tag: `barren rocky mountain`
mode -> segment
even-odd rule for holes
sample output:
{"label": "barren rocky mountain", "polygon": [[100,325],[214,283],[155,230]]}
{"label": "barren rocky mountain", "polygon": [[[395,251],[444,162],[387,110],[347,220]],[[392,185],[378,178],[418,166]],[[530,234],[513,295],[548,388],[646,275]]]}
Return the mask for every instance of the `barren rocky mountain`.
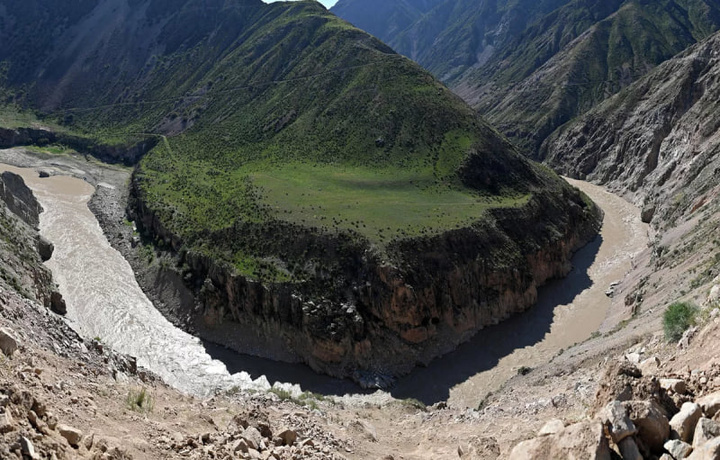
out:
{"label": "barren rocky mountain", "polygon": [[661,229],[666,229],[689,215],[704,211],[706,204],[710,206],[717,193],[717,178],[720,156],[719,117],[716,107],[719,88],[720,57],[718,50],[720,35],[716,34],[660,66],[638,82],[561,129],[543,145],[542,156],[547,163],[566,174],[592,180],[622,192],[644,207],[645,219]]}

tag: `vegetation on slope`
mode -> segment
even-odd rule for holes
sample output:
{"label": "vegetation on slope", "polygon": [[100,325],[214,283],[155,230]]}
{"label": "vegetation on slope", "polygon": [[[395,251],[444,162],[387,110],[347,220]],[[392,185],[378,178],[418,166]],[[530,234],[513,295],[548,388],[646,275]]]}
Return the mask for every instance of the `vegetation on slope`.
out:
{"label": "vegetation on slope", "polygon": [[[3,16],[16,27],[2,31],[17,48],[4,51],[6,107],[42,107],[45,112],[42,122],[59,124],[65,130],[113,144],[130,144],[149,137],[158,140],[136,172],[136,189],[177,245],[197,249],[235,264],[236,268],[252,277],[259,266],[279,264],[278,277],[285,264],[266,260],[269,256],[260,243],[222,251],[209,235],[239,225],[282,221],[334,234],[342,231],[382,248],[393,239],[426,236],[468,225],[484,217],[488,209],[526,204],[532,192],[548,186],[563,188],[550,175],[521,160],[504,140],[440,83],[378,41],[331,15],[314,1],[266,5],[248,0],[233,3],[185,1],[175,12],[164,8],[161,0],[147,0],[127,9],[118,3],[118,14],[126,23],[110,27],[103,21],[107,12],[94,2],[80,3],[53,18],[55,6],[39,1],[9,4]],[[55,50],[44,38],[21,33],[35,9],[48,29],[60,29]],[[63,39],[74,37],[98,26],[104,39],[88,44],[63,43]],[[472,156],[473,174],[459,173]],[[20,57],[20,49],[29,49],[29,56]],[[78,61],[72,61],[69,50],[76,51]],[[118,49],[121,40],[129,46]]]}
{"label": "vegetation on slope", "polygon": [[[448,1],[438,5],[400,33],[387,31],[383,38],[400,52],[412,57],[444,81],[528,154],[535,155],[542,141],[558,127],[631,83],[655,66],[709,35],[720,27],[720,3],[716,0],[670,0],[656,1],[634,0],[567,0],[532,2],[526,0],[494,2]],[[352,10],[342,6],[353,0],[341,1],[334,10],[353,22]]]}

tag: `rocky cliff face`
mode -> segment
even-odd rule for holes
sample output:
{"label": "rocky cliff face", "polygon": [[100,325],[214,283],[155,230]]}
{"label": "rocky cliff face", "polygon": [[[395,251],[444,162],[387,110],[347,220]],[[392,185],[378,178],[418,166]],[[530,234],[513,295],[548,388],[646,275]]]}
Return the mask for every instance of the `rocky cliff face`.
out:
{"label": "rocky cliff face", "polygon": [[538,194],[522,207],[492,211],[492,220],[430,237],[401,240],[392,244],[384,255],[352,238],[327,234],[281,222],[256,227],[248,223],[221,231],[210,237],[218,245],[244,237],[253,232],[272,233],[279,240],[286,234],[285,251],[302,251],[320,267],[306,282],[262,282],[238,274],[231,265],[183,248],[183,241],[166,229],[142,199],[142,192],[136,187],[132,191],[130,211],[141,231],[157,240],[162,239],[175,253],[174,264],[166,264],[157,276],[153,293],[164,313],[202,337],[245,353],[294,362],[305,362],[318,371],[341,377],[351,377],[365,386],[387,386],[394,377],[451,350],[483,328],[531,307],[537,299],[537,288],[551,278],[564,276],[571,269],[570,256],[596,235],[600,210],[578,198],[578,192],[568,189],[564,198]]}
{"label": "rocky cliff face", "polygon": [[[43,304],[48,308],[52,306],[52,296],[55,288],[50,271],[42,265],[41,253],[47,256],[52,253],[51,244],[41,238],[36,230],[42,208],[21,177],[10,172],[3,172],[0,178],[0,254],[2,261],[0,268],[0,283],[31,299]],[[60,297],[57,302],[62,302]]]}
{"label": "rocky cliff face", "polygon": [[43,209],[31,191],[26,185],[20,176],[11,172],[5,171],[0,176],[0,200],[2,200],[11,212],[18,216],[27,224],[36,229],[39,224],[39,216]]}
{"label": "rocky cliff face", "polygon": [[676,223],[679,217],[693,214],[715,200],[720,191],[717,179],[720,168],[720,116],[716,106],[720,90],[720,36],[717,34],[662,65],[634,85],[563,128],[545,143],[541,153],[546,162],[562,173],[606,184],[611,188],[622,192],[644,207],[643,218],[658,227],[667,228]]}

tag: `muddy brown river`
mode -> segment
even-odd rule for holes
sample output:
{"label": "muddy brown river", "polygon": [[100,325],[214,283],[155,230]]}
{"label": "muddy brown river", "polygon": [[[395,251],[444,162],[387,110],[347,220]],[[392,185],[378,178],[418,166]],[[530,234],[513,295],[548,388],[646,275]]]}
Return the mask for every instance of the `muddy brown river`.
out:
{"label": "muddy brown river", "polygon": [[[45,210],[40,217],[40,233],[55,244],[55,253],[47,263],[68,305],[67,321],[84,337],[97,337],[117,350],[137,357],[139,364],[158,374],[169,384],[188,393],[203,395],[233,387],[264,389],[270,387],[265,373],[274,381],[300,383],[304,389],[333,394],[353,392],[346,382],[342,384],[282,363],[263,363],[261,371],[246,368],[251,361],[232,353],[213,353],[223,361],[211,357],[200,340],[175,327],[158,312],[139,287],[130,266],[120,253],[111,247],[87,204],[95,188],[83,180],[67,176],[39,177],[36,170],[0,164],[0,171],[9,170],[22,176]],[[480,332],[477,336],[454,352],[400,379],[390,395],[400,398],[413,397],[428,403],[446,400],[455,407],[475,407],[488,392],[496,390],[522,366],[534,367],[548,361],[561,350],[586,339],[600,327],[608,312],[612,300],[604,294],[612,282],[621,280],[630,268],[634,256],[647,246],[647,226],[639,221],[639,210],[624,200],[590,183],[568,180],[586,193],[605,211],[604,227],[598,239],[577,253],[573,260],[575,268],[566,279],[556,281],[541,290],[539,303],[528,312]]]}
{"label": "muddy brown river", "polygon": [[247,373],[230,374],[224,363],[209,356],[199,339],[175,327],[157,311],[136,282],[132,269],[120,253],[111,247],[87,204],[95,188],[83,180],[67,176],[40,178],[34,169],[20,168],[0,164],[0,171],[8,170],[21,175],[45,210],[40,216],[40,233],[55,245],[53,257],[46,263],[67,303],[68,311],[66,317],[74,329],[84,337],[97,338],[119,351],[136,357],[139,364],[158,374],[169,384],[183,391],[202,396],[234,386],[259,389],[269,387],[267,380],[262,377],[253,381]]}

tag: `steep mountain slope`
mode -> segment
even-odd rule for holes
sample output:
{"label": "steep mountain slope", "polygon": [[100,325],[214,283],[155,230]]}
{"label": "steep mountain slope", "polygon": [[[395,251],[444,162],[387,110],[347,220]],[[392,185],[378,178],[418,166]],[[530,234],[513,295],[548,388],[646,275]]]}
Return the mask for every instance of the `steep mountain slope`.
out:
{"label": "steep mountain slope", "polygon": [[339,2],[330,10],[340,18],[352,18],[353,25],[374,35],[384,41],[397,35],[416,22],[427,12],[443,0],[402,0],[390,2],[379,0],[345,0]]}
{"label": "steep mountain slope", "polygon": [[526,161],[494,130],[427,73],[374,38],[336,18],[314,1],[266,4],[252,0],[187,0],[171,7],[161,0],[103,0],[74,3],[39,0],[4,3],[0,36],[4,66],[4,94],[9,107],[41,108],[43,123],[62,132],[6,130],[3,140],[80,142],[83,136],[114,146],[105,152],[128,161],[149,148],[133,176],[130,211],[147,240],[148,263],[154,261],[152,243],[172,255],[159,269],[189,303],[169,303],[165,312],[207,338],[244,351],[281,359],[306,362],[319,370],[375,384],[447,351],[485,325],[533,305],[537,286],[568,271],[570,254],[595,234],[599,213],[583,196],[545,169]]}
{"label": "steep mountain slope", "polygon": [[676,1],[650,2],[645,1],[589,2],[572,2],[557,11],[551,21],[531,27],[519,39],[517,48],[497,55],[495,60],[482,70],[484,76],[465,75],[455,90],[493,122],[527,152],[534,153],[544,139],[558,127],[634,81],[656,65],[682,51],[688,46],[705,37],[720,26],[720,2],[680,2]]}
{"label": "steep mountain slope", "polygon": [[[713,0],[677,0],[651,1],[635,0],[530,2],[521,0],[516,2],[447,2],[432,10],[403,32],[383,38],[400,52],[411,57],[449,84],[454,91],[485,116],[527,154],[534,155],[544,139],[558,127],[634,81],[655,66],[717,30],[720,25],[720,2]],[[353,16],[343,16],[352,22]]]}
{"label": "steep mountain slope", "polygon": [[546,162],[564,173],[606,184],[615,189],[622,190],[645,207],[644,218],[659,228],[669,228],[684,218],[702,210],[706,211],[719,193],[717,175],[720,170],[720,115],[716,109],[720,90],[720,34],[715,34],[705,41],[661,65],[641,80],[559,130],[543,145],[542,154]]}
{"label": "steep mountain slope", "polygon": [[411,58],[443,80],[452,81],[473,66],[485,64],[496,51],[514,39],[531,23],[570,0],[546,0],[533,2],[522,0],[481,1],[463,0],[447,0],[435,2],[430,9],[416,6],[415,11],[419,12],[412,23],[407,23],[408,15],[401,15],[407,9],[403,2],[386,2],[383,10],[367,8],[367,3],[359,0],[340,0],[330,11],[363,29],[375,34],[397,51]]}

